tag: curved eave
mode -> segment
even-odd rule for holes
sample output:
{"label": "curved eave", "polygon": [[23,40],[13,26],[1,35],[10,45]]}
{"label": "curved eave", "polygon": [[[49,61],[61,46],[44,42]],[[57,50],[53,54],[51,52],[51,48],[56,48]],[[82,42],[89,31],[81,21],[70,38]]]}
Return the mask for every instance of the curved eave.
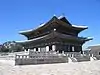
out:
{"label": "curved eave", "polygon": [[19,31],[20,34],[27,33],[33,31],[33,29],[29,29],[31,30]]}
{"label": "curved eave", "polygon": [[[78,25],[74,25],[72,24],[68,21],[65,16],[61,15],[60,17],[58,17],[59,22],[63,23],[64,24],[67,26],[69,25],[69,27],[71,27],[79,31],[85,30],[85,29],[88,29],[88,26],[78,26]],[[67,23],[65,24],[65,23]],[[67,24],[67,25],[66,24]]]}
{"label": "curved eave", "polygon": [[39,28],[34,29],[34,32],[45,28],[50,24],[56,21],[58,19],[56,18],[58,17],[54,16],[46,23],[44,23],[44,25],[37,27]]}
{"label": "curved eave", "polygon": [[29,38],[28,34],[24,33],[18,33],[26,37],[27,38]]}
{"label": "curved eave", "polygon": [[21,41],[16,41],[17,43],[22,44],[31,42],[42,39],[48,36],[49,35],[44,35],[46,36],[36,38],[34,39]]}
{"label": "curved eave", "polygon": [[94,39],[92,38],[89,38],[85,39],[85,41],[89,41]]}
{"label": "curved eave", "polygon": [[53,32],[47,35],[33,39],[30,40],[18,41],[15,42],[23,44],[26,43],[35,42],[39,40],[44,40],[49,39],[58,38],[68,40],[74,40],[79,41],[83,41],[83,42],[91,40],[91,39],[84,38],[78,37],[72,37],[71,35],[67,35],[57,32],[53,31]]}
{"label": "curved eave", "polygon": [[87,26],[83,26],[71,25],[73,24],[70,25],[64,22],[59,19],[58,19],[55,21],[59,24],[62,24],[64,27],[69,28],[78,32],[78,33],[86,29],[88,29],[88,27]]}
{"label": "curved eave", "polygon": [[88,27],[89,26],[84,26],[72,25],[72,26],[76,28],[87,29]]}
{"label": "curved eave", "polygon": [[82,26],[72,25],[72,29],[73,27],[74,29],[79,31],[80,32],[86,29],[88,29],[88,26]]}
{"label": "curved eave", "polygon": [[71,25],[71,23],[67,20],[65,16],[62,15],[58,17],[58,19],[68,24],[69,25]]}
{"label": "curved eave", "polygon": [[84,38],[83,40],[83,44],[84,43],[88,41],[93,40],[93,38]]}
{"label": "curved eave", "polygon": [[41,27],[45,25],[47,23],[41,23],[43,24],[39,24],[41,25],[37,27],[39,28],[27,30],[23,31],[19,31],[20,34],[27,34],[36,30]]}
{"label": "curved eave", "polygon": [[20,31],[19,34],[21,34],[27,36],[32,32],[35,32],[44,28],[45,28],[51,23],[57,20],[57,17],[55,16],[53,16],[51,20],[50,20],[46,23],[40,24],[40,26],[38,28],[29,30],[24,31]]}

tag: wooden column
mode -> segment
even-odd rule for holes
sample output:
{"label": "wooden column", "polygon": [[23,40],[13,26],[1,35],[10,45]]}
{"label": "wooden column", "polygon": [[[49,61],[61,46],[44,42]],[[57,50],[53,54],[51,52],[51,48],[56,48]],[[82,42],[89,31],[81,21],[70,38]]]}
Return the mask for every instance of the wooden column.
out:
{"label": "wooden column", "polygon": [[42,51],[40,50],[42,49],[38,48],[38,52]]}
{"label": "wooden column", "polygon": [[33,52],[36,52],[36,48],[32,49],[35,51]]}
{"label": "wooden column", "polygon": [[73,45],[72,48],[73,53],[75,50]]}
{"label": "wooden column", "polygon": [[49,50],[49,46],[46,46],[46,52],[50,51]]}
{"label": "wooden column", "polygon": [[56,45],[52,45],[52,50],[55,51],[56,49]]}

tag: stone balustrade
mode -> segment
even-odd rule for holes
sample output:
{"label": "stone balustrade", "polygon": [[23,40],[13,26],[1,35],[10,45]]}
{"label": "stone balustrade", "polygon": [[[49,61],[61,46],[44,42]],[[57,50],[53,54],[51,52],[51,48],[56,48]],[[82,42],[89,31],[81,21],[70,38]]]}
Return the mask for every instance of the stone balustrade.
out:
{"label": "stone balustrade", "polygon": [[94,54],[90,55],[88,55],[77,53],[79,54],[71,53],[61,53],[63,54],[57,53],[56,54],[50,53],[34,53],[31,55],[15,55],[15,61],[16,65],[22,64],[23,65],[28,64],[26,65],[31,64],[42,64],[55,63],[65,63],[69,62],[69,58],[72,62],[78,62],[87,61],[91,61],[91,57],[94,58],[92,60],[95,60],[97,58],[92,55]]}
{"label": "stone balustrade", "polygon": [[24,59],[29,58],[29,55],[15,55],[15,59]]}

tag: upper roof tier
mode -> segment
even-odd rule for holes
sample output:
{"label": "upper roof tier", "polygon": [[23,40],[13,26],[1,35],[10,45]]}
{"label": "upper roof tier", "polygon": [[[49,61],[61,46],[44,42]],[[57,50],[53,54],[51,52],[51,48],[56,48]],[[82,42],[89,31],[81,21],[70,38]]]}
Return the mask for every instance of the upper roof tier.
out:
{"label": "upper roof tier", "polygon": [[23,31],[20,31],[19,33],[27,36],[29,33],[33,33],[37,32],[41,30],[43,30],[50,26],[51,24],[53,28],[54,27],[56,26],[56,25],[52,23],[56,23],[66,28],[67,29],[73,30],[78,32],[77,33],[81,32],[83,30],[87,29],[89,27],[85,26],[81,26],[73,25],[67,20],[65,16],[62,16],[58,17],[54,16],[46,23],[40,24],[40,26],[38,28],[34,29],[27,30]]}

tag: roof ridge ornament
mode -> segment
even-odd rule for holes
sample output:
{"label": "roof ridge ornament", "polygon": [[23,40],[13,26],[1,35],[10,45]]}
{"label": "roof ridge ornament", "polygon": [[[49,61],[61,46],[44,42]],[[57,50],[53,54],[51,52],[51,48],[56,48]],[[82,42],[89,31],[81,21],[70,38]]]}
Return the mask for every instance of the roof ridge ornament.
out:
{"label": "roof ridge ornament", "polygon": [[64,14],[64,13],[57,18],[60,19],[61,19],[65,17]]}
{"label": "roof ridge ornament", "polygon": [[56,14],[52,15],[55,16],[56,16]]}

